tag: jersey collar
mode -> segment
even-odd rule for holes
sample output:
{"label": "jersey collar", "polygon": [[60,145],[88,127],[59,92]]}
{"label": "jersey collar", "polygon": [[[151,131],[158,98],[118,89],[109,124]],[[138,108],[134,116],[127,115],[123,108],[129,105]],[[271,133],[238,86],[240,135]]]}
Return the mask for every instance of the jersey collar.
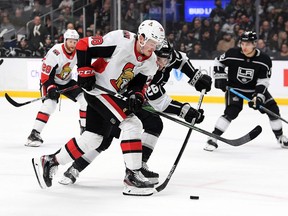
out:
{"label": "jersey collar", "polygon": [[62,45],[62,47],[61,45],[64,55],[69,59],[73,59],[74,55],[75,57],[76,49],[71,53],[67,53],[67,52],[64,46],[64,42]]}

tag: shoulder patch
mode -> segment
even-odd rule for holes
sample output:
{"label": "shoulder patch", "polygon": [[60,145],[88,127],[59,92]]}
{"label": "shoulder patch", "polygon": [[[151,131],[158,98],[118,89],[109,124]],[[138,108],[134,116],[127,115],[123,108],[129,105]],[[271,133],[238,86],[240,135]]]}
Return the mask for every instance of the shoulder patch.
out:
{"label": "shoulder patch", "polygon": [[124,29],[123,34],[124,38],[130,39],[130,32],[129,32],[125,30]]}
{"label": "shoulder patch", "polygon": [[60,53],[57,49],[54,49],[53,52],[57,57]]}

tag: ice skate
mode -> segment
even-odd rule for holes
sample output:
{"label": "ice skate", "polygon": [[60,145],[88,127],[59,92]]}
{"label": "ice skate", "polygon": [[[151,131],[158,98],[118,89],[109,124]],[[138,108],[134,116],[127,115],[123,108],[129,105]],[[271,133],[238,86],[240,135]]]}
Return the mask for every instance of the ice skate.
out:
{"label": "ice skate", "polygon": [[26,142],[25,146],[32,147],[39,147],[43,142],[43,141],[41,137],[39,132],[34,129],[33,129],[27,140],[27,144]]}
{"label": "ice skate", "polygon": [[64,185],[69,185],[74,184],[79,176],[79,171],[75,168],[72,166],[74,165],[70,166],[64,174],[61,180],[57,181],[61,184]]}
{"label": "ice skate", "polygon": [[32,163],[35,173],[37,180],[41,188],[44,189],[52,186],[52,181],[53,177],[56,173],[58,168],[58,164],[53,157],[48,155],[43,155],[45,156],[41,156],[38,160],[37,158],[32,158]]}
{"label": "ice skate", "polygon": [[218,148],[217,141],[215,138],[209,137],[206,145],[204,148],[204,150],[212,152],[213,151]]}
{"label": "ice skate", "polygon": [[278,142],[281,146],[283,148],[284,148],[288,149],[288,138],[286,136],[282,135],[280,137],[279,136],[277,140]]}
{"label": "ice skate", "polygon": [[149,196],[153,194],[154,190],[153,186],[155,185],[146,178],[144,177],[140,170],[129,170],[127,167],[126,169],[126,174],[124,180],[124,186],[123,193],[124,195],[139,196]]}
{"label": "ice skate", "polygon": [[159,174],[149,170],[149,168],[147,164],[145,163],[147,162],[142,162],[142,168],[140,170],[144,177],[148,179],[151,183],[155,185],[159,183]]}

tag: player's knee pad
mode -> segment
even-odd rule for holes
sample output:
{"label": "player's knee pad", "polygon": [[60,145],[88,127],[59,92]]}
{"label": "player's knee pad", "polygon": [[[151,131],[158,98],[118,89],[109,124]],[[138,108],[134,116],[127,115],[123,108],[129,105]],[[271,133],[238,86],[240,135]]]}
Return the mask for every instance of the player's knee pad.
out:
{"label": "player's knee pad", "polygon": [[242,109],[242,107],[234,106],[227,106],[224,112],[224,117],[230,121],[231,121],[237,118],[237,117],[241,111]]}
{"label": "player's knee pad", "polygon": [[79,94],[76,98],[77,101],[80,105],[80,110],[85,111],[87,110],[87,102],[84,97],[84,93],[83,92]]}
{"label": "player's knee pad", "polygon": [[57,102],[54,100],[48,99],[43,102],[43,103],[40,111],[49,115],[53,114],[56,109],[57,105]]}
{"label": "player's knee pad", "polygon": [[85,132],[78,138],[76,138],[76,142],[77,142],[79,148],[85,153],[86,153],[97,148],[101,145],[103,138],[104,137],[98,134],[87,131],[83,131]]}
{"label": "player's knee pad", "polygon": [[141,139],[141,133],[143,129],[142,123],[139,118],[134,115],[130,115],[132,116],[128,116],[125,120],[120,123],[119,127],[122,131],[122,139],[125,140],[137,139]]}

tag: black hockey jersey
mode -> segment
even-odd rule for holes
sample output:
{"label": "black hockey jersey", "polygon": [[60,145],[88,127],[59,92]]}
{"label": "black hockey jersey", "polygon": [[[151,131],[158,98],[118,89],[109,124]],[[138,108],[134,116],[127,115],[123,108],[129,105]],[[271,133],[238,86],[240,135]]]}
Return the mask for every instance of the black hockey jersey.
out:
{"label": "black hockey jersey", "polygon": [[166,92],[164,88],[163,87],[168,81],[169,80],[172,69],[179,69],[182,73],[186,74],[191,80],[194,76],[196,71],[195,70],[185,53],[180,52],[175,50],[173,50],[171,58],[167,66],[162,69],[157,71],[152,80],[150,86],[156,85],[160,88],[160,92],[151,91],[150,94],[145,95],[151,100],[154,100],[160,97]]}
{"label": "black hockey jersey", "polygon": [[[220,56],[215,59],[214,70],[215,79],[221,73],[227,75],[228,85],[229,86],[244,92],[254,92],[264,94],[268,87],[271,75],[272,62],[269,56],[257,49],[255,55],[252,57],[247,57],[242,53],[241,48],[230,48],[227,52]],[[227,74],[225,70],[227,66]]]}

